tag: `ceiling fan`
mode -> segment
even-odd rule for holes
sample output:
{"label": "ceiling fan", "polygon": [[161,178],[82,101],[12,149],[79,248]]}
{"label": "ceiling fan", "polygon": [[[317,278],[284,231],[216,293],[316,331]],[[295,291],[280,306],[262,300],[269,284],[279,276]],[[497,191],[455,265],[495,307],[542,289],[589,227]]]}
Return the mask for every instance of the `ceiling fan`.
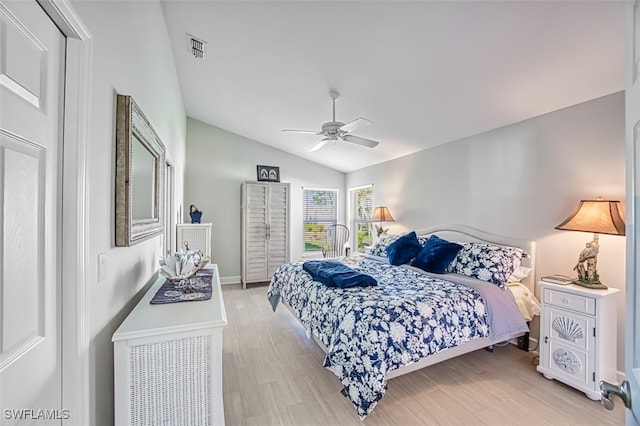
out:
{"label": "ceiling fan", "polygon": [[371,125],[370,121],[364,118],[357,118],[347,123],[338,122],[335,118],[335,102],[340,96],[337,91],[333,90],[329,93],[333,103],[333,117],[332,121],[323,124],[320,131],[284,129],[283,132],[292,132],[306,134],[322,135],[325,137],[308,150],[312,152],[316,151],[325,146],[327,143],[341,139],[345,141],[371,148],[373,148],[379,144],[379,142],[351,134],[351,132],[366,125]]}

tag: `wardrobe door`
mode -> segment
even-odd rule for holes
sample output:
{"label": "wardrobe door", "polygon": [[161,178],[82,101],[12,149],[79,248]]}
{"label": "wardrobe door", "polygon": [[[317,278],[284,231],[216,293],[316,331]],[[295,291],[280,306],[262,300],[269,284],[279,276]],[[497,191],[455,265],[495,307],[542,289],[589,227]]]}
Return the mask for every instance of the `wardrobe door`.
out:
{"label": "wardrobe door", "polygon": [[271,184],[269,187],[269,198],[268,202],[269,220],[267,225],[268,233],[268,258],[267,273],[268,279],[271,279],[277,268],[284,263],[289,261],[289,184]]}
{"label": "wardrobe door", "polygon": [[268,242],[267,238],[268,226],[267,216],[268,212],[268,186],[265,184],[254,184],[248,183],[244,187],[243,231],[243,243],[244,247],[243,254],[243,286],[246,282],[259,281],[267,280],[268,252]]}

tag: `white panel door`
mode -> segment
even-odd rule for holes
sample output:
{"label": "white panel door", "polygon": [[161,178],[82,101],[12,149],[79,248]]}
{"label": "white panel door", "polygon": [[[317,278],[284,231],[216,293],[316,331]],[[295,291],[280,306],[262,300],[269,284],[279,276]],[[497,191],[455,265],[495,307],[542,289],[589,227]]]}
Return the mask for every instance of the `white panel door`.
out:
{"label": "white panel door", "polygon": [[632,407],[626,411],[626,421],[628,426],[640,424],[640,293],[638,283],[640,276],[640,116],[640,0],[628,4],[628,17],[626,37],[627,43],[627,78],[625,107],[626,111],[626,128],[628,169],[627,190],[627,274],[626,297],[625,372],[626,379],[629,383],[631,389]]}
{"label": "white panel door", "polygon": [[61,324],[59,264],[60,208],[60,194],[63,89],[65,45],[65,38],[35,1],[0,1],[0,230],[0,402],[3,424],[59,424],[68,414],[61,409]]}

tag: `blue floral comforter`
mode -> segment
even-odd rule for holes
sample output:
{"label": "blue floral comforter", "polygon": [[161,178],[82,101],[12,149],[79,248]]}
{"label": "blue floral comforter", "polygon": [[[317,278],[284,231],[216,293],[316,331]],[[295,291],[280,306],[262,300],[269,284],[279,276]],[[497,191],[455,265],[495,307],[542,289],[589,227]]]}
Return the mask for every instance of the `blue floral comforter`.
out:
{"label": "blue floral comforter", "polygon": [[312,280],[310,275],[302,269],[303,262],[283,264],[275,273],[267,294],[274,310],[281,298],[290,306],[305,328],[324,344],[328,350],[324,365],[338,376],[344,386],[343,392],[352,402],[361,420],[370,413],[383,396],[387,387],[385,375],[394,369],[411,364],[424,357],[478,338],[488,337],[490,331],[484,299],[478,292],[471,288],[425,275],[409,268],[397,267],[369,258],[340,259],[344,263],[377,279],[379,285],[375,287],[341,289],[328,287]]}

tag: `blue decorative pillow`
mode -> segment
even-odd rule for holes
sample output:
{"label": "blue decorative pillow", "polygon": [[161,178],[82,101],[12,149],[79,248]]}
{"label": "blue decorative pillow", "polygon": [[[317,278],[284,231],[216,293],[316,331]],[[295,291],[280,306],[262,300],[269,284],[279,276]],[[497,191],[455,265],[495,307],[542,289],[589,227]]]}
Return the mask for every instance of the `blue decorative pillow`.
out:
{"label": "blue decorative pillow", "polygon": [[400,237],[388,246],[386,250],[389,263],[397,266],[406,263],[415,257],[422,248],[422,247],[417,238],[415,231],[413,231]]}
{"label": "blue decorative pillow", "polygon": [[392,235],[384,233],[377,237],[377,239],[373,246],[369,250],[367,254],[382,257],[387,257],[387,253],[386,251],[388,246],[395,241],[401,236],[397,235]]}
{"label": "blue decorative pillow", "polygon": [[465,242],[462,249],[457,255],[453,264],[449,267],[449,271],[475,278],[495,284],[504,289],[506,286],[509,277],[517,267],[521,265],[521,259],[525,254],[524,250],[515,247],[501,246],[486,243],[474,242]]}
{"label": "blue decorative pillow", "polygon": [[459,244],[445,240],[433,235],[428,240],[412,262],[411,265],[417,267],[426,271],[440,274],[446,272],[449,266],[463,246]]}

